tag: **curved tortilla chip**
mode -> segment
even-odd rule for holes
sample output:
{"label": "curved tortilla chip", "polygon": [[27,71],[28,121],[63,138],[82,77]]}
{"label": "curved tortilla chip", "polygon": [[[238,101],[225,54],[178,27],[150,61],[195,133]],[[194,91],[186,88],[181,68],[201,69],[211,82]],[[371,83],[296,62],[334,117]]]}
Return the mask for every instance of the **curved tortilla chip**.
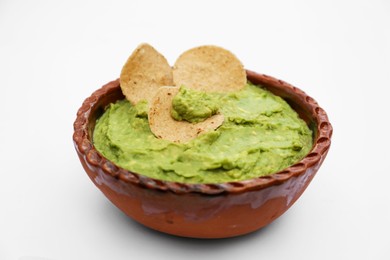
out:
{"label": "curved tortilla chip", "polygon": [[173,77],[174,85],[179,87],[183,85],[190,88],[208,92],[223,92],[236,91],[244,88],[247,82],[246,72],[241,62],[229,51],[216,46],[201,46],[189,50],[185,52],[177,59],[173,68]]}
{"label": "curved tortilla chip", "polygon": [[145,43],[138,46],[133,52],[123,67],[120,76],[120,84],[122,91],[126,98],[134,105],[142,100],[146,100],[150,103],[151,100],[160,86],[173,85],[172,69],[163,55],[158,52],[150,45]]}
{"label": "curved tortilla chip", "polygon": [[174,142],[183,143],[190,141],[199,135],[205,132],[217,129],[224,122],[224,116],[221,114],[217,114],[205,120],[205,121],[194,124],[186,121],[177,121],[171,117],[172,102],[173,98],[179,91],[179,87],[172,87],[166,86],[160,88],[150,103],[149,115],[149,124],[151,130],[156,137]]}

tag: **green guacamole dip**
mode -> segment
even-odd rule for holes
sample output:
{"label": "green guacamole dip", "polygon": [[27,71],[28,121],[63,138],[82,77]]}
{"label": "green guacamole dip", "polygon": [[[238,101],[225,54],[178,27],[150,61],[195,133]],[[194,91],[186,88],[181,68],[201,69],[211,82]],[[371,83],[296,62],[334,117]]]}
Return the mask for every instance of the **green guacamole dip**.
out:
{"label": "green guacamole dip", "polygon": [[197,123],[205,120],[218,112],[221,105],[219,100],[222,96],[217,94],[211,95],[204,92],[189,89],[182,86],[179,91],[178,95],[175,96],[172,102],[172,117],[176,120],[182,121],[184,120],[193,123]]}
{"label": "green guacamole dip", "polygon": [[215,131],[208,132],[185,144],[180,144],[156,138],[150,130],[147,115],[148,104],[144,101],[133,106],[126,100],[122,100],[110,105],[102,116],[97,121],[93,136],[95,148],[107,158],[119,166],[137,173],[161,180],[192,183],[217,183],[242,180],[271,174],[283,169],[299,161],[308,153],[312,146],[312,132],[305,123],[289,105],[281,98],[260,87],[249,84],[241,91],[229,93],[201,93],[182,87],[173,102],[173,115],[176,119],[194,122],[199,122],[216,113],[222,113],[225,119],[224,123]]}

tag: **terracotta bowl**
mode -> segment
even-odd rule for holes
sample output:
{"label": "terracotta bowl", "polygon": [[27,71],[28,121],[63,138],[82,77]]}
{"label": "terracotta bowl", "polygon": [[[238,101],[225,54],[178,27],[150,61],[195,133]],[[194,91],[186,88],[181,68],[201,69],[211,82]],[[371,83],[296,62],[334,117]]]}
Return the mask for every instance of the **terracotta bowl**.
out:
{"label": "terracotta bowl", "polygon": [[119,80],[112,81],[96,91],[86,100],[78,111],[74,126],[73,140],[79,158],[84,169],[92,181],[103,193],[109,200],[131,218],[148,227],[159,231],[179,236],[201,238],[221,238],[237,236],[252,232],[266,226],[285,212],[302,194],[318,170],[326,156],[331,143],[332,127],[325,112],[314,99],[307,95],[301,90],[285,82],[269,76],[247,71],[247,78],[253,83],[262,85],[275,94],[285,99],[299,114],[313,131],[314,135],[314,144],[309,154],[299,162],[277,173],[267,176],[241,181],[218,184],[191,184],[163,181],[154,179],[120,168],[97,152],[93,144],[92,137],[96,119],[101,116],[106,106],[111,103],[124,98],[119,85]]}

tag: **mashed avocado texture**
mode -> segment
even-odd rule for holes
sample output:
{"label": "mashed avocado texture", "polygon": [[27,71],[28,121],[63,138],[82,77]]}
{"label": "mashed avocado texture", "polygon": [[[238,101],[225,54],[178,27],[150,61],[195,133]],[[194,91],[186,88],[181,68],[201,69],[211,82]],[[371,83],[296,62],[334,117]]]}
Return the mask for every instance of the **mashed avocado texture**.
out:
{"label": "mashed avocado texture", "polygon": [[249,84],[241,91],[228,93],[205,93],[181,87],[179,94],[174,98],[172,116],[177,120],[185,120],[191,122],[200,122],[216,113],[222,113],[226,120],[217,130],[203,134],[188,143],[180,144],[156,138],[150,130],[148,122],[148,104],[140,101],[136,106],[132,106],[127,100],[122,100],[110,105],[102,116],[97,121],[93,136],[95,148],[107,158],[119,166],[128,170],[157,179],[180,182],[197,183],[216,183],[243,180],[274,173],[296,163],[308,153],[312,146],[312,132],[305,123],[289,105],[281,98],[260,87]]}
{"label": "mashed avocado texture", "polygon": [[181,86],[178,95],[175,96],[172,103],[172,117],[176,120],[182,121],[183,120],[193,123],[197,123],[205,120],[218,112],[220,106],[220,102],[218,102],[218,97],[221,95],[208,95],[207,93],[186,88],[187,87]]}

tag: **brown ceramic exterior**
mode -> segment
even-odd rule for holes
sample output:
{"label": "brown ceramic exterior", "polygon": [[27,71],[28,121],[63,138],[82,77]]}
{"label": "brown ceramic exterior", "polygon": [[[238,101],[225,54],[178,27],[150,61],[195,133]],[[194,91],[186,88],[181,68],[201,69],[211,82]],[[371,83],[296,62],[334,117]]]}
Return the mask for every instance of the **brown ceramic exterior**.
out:
{"label": "brown ceramic exterior", "polygon": [[77,118],[74,124],[74,133],[73,138],[76,150],[83,167],[92,181],[105,195],[109,200],[130,217],[146,226],[159,231],[180,236],[202,238],[223,238],[241,235],[254,231],[267,225],[284,213],[300,196],[313,178],[326,156],[331,143],[332,127],[324,110],[318,105],[316,101],[297,88],[287,83],[269,76],[247,71],[247,78],[255,84],[260,84],[286,100],[300,115],[308,124],[314,132],[314,144],[312,150],[304,159],[282,171],[265,177],[260,177],[249,180],[218,184],[191,184],[179,183],[157,180],[128,171],[118,167],[98,153],[92,144],[92,135],[96,119],[101,115],[108,104],[124,98],[119,87],[119,79],[105,85],[86,99],[77,114]]}

